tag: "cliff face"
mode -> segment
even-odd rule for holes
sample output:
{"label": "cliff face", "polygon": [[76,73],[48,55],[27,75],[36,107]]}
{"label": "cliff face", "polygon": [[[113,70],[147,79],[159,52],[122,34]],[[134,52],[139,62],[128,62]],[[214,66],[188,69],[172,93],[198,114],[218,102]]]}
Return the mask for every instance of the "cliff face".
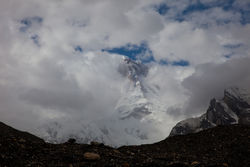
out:
{"label": "cliff face", "polygon": [[74,139],[67,140],[68,142],[61,144],[50,144],[45,142],[41,139],[25,132],[21,132],[10,127],[2,123],[0,123],[0,137],[0,166],[38,166],[43,167],[47,166],[60,167],[109,167],[130,167],[132,166],[163,167],[161,166],[170,167],[237,167],[241,166],[246,167],[250,166],[250,161],[249,157],[250,153],[250,126],[238,125],[220,126],[203,131],[198,133],[178,136],[169,137],[157,143],[137,146],[125,146],[118,148],[112,148],[101,143],[93,142],[90,145],[86,144],[77,144]]}
{"label": "cliff face", "polygon": [[229,88],[224,91],[224,96],[223,98],[218,100],[216,99],[212,99],[206,113],[199,117],[187,119],[180,122],[173,128],[170,134],[170,136],[187,134],[189,133],[193,133],[213,127],[220,125],[241,124],[250,124],[250,94],[247,90],[236,88]]}

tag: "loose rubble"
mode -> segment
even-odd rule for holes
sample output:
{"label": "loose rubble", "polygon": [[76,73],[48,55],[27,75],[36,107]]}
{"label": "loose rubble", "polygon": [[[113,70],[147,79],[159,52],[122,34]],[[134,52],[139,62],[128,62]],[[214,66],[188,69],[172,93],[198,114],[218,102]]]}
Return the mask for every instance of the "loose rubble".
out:
{"label": "loose rubble", "polygon": [[32,166],[47,167],[119,167],[131,167],[135,166],[142,167],[142,166],[149,167],[226,167],[250,167],[250,126],[246,125],[238,125],[220,126],[203,131],[195,134],[191,134],[180,136],[169,137],[164,140],[157,143],[137,146],[125,146],[118,148],[113,148],[100,143],[92,142],[90,145],[77,143],[73,140],[60,144],[50,144],[35,136],[25,132],[21,132],[10,127],[0,122],[0,167]]}

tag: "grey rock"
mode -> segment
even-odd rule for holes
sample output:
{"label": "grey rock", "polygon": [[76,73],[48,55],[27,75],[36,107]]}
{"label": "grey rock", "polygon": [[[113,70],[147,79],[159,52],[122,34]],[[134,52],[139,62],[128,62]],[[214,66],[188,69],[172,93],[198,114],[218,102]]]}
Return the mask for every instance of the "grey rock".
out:
{"label": "grey rock", "polygon": [[214,98],[210,102],[210,104],[205,114],[204,114],[199,117],[195,118],[191,118],[181,121],[174,126],[170,133],[170,136],[179,135],[184,135],[190,133],[195,133],[200,131],[203,130],[214,127],[218,125],[242,124],[250,124],[250,94],[247,90],[234,87],[224,90],[224,96],[223,98],[218,100]]}

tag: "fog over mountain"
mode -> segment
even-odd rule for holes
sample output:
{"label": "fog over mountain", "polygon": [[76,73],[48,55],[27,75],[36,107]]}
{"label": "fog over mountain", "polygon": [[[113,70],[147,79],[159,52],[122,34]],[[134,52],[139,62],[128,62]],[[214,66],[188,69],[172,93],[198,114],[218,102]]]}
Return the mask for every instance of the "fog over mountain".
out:
{"label": "fog over mountain", "polygon": [[76,137],[82,142],[97,140],[116,145],[154,142],[165,138],[176,123],[186,118],[200,115],[205,112],[212,98],[222,98],[224,89],[234,86],[250,90],[250,2],[246,0],[219,1],[211,0],[191,1],[179,0],[104,0],[77,0],[73,1],[61,0],[45,1],[22,0],[0,1],[0,120],[18,129],[29,131],[53,142],[62,141],[69,137]]}

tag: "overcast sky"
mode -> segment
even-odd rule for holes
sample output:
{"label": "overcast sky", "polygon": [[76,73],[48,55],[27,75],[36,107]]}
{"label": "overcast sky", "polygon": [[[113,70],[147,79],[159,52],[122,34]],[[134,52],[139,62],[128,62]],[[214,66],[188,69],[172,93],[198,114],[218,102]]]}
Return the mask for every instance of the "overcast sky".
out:
{"label": "overcast sky", "polygon": [[173,125],[181,119],[198,115],[205,112],[211,98],[215,97],[219,98],[223,96],[223,89],[232,86],[237,86],[249,88],[250,82],[250,0],[133,0],[0,0],[0,120],[22,129],[29,130],[51,119],[69,118],[73,120],[84,119],[88,120],[101,119],[112,112],[121,94],[121,86],[124,82],[124,77],[120,75],[117,69],[123,55],[127,56],[134,60],[138,60],[149,66],[149,73],[145,81],[152,85],[156,85],[160,88],[162,101],[170,106],[166,110],[170,116],[174,118]]}

